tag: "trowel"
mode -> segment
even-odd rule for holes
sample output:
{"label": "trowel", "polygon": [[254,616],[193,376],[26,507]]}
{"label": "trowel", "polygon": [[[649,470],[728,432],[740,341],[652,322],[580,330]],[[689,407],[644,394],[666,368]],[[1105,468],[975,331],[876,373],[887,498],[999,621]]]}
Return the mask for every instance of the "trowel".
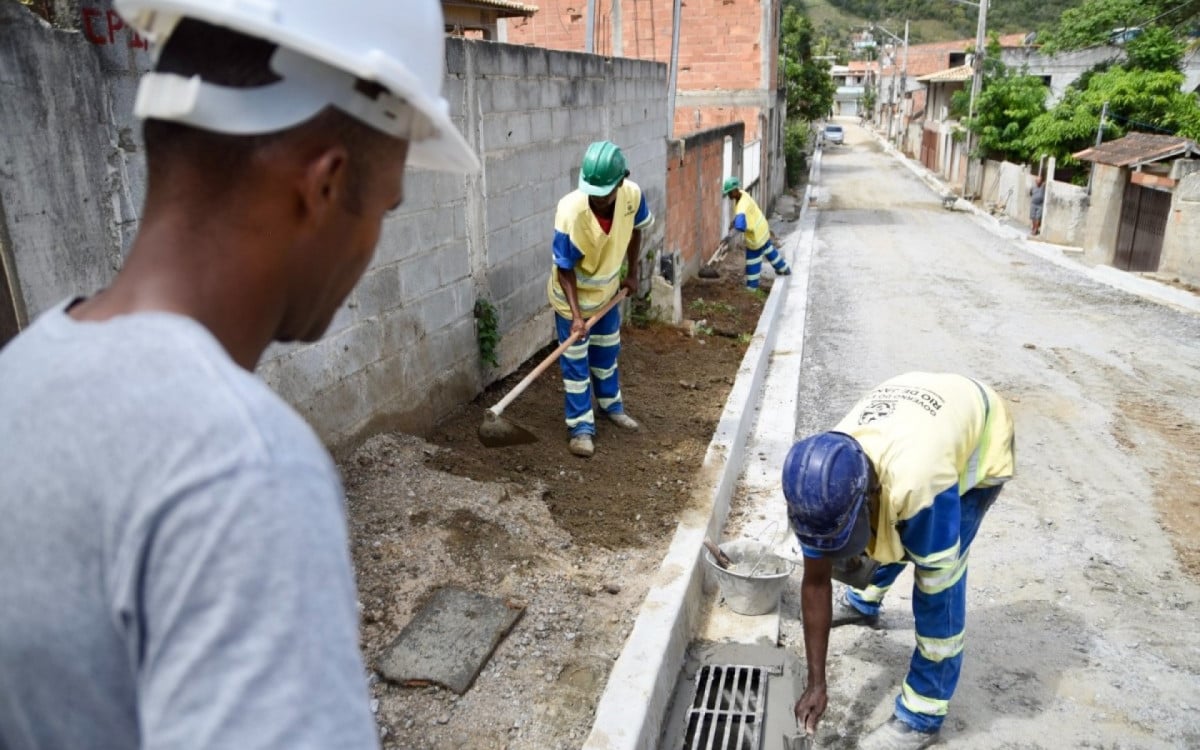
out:
{"label": "trowel", "polygon": [[783,738],[783,744],[784,750],[816,750],[815,738],[814,735],[798,731],[796,734],[785,734]]}

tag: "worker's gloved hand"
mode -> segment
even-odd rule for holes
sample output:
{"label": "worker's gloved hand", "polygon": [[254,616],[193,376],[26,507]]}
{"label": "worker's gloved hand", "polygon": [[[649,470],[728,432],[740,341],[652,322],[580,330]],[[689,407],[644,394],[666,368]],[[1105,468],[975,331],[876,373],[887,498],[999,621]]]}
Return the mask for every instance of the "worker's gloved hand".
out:
{"label": "worker's gloved hand", "polygon": [[827,705],[826,686],[822,685],[808,686],[795,705],[794,710],[797,723],[806,733],[811,734],[815,733],[819,721],[825,712]]}
{"label": "worker's gloved hand", "polygon": [[578,334],[578,341],[584,341],[587,337],[587,332],[584,319],[580,317],[573,317],[570,331],[571,335]]}
{"label": "worker's gloved hand", "polygon": [[729,236],[729,243],[731,249],[737,252],[741,252],[745,250],[745,233],[738,230],[732,230]]}
{"label": "worker's gloved hand", "polygon": [[639,280],[637,276],[633,275],[628,275],[622,283],[622,287],[627,291],[627,295],[630,300],[636,299],[639,291]]}

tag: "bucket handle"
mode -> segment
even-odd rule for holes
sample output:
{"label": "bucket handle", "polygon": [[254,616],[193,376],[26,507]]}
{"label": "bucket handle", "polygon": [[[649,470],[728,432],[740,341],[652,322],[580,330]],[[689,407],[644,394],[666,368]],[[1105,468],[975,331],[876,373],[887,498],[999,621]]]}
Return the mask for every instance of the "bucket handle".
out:
{"label": "bucket handle", "polygon": [[[754,577],[764,557],[777,546],[778,541],[773,541],[762,549],[756,561],[749,574],[750,579]],[[780,524],[777,518],[769,522],[758,535],[752,538],[756,541],[762,541],[762,537],[767,531],[776,529]],[[774,539],[774,534],[772,533],[769,538]]]}

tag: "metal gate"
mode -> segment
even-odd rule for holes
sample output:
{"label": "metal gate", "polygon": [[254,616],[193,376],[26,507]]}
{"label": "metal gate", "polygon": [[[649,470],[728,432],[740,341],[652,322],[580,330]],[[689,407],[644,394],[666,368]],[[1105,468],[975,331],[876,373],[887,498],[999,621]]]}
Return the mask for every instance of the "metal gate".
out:
{"label": "metal gate", "polygon": [[937,131],[927,129],[922,131],[922,138],[920,150],[920,161],[926,168],[937,171],[937,151],[939,136]]}
{"label": "metal gate", "polygon": [[1130,183],[1125,188],[1120,219],[1120,225],[1114,259],[1114,266],[1126,271],[1157,271],[1167,222],[1170,211],[1172,194]]}

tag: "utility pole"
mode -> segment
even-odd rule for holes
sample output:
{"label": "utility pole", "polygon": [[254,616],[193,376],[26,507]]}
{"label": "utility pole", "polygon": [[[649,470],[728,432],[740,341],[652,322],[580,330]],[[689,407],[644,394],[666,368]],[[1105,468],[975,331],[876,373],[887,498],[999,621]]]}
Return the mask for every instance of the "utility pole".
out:
{"label": "utility pole", "polygon": [[[986,18],[988,6],[988,0],[980,0],[979,5],[975,51],[973,63],[973,76],[969,107],[968,121],[974,119],[976,101],[981,92],[983,75],[983,63],[986,41]],[[967,172],[965,176],[963,192],[965,196],[970,190],[972,173],[971,166],[973,162],[970,154],[974,149],[974,137],[972,131],[968,130],[967,143],[968,147]]]}
{"label": "utility pole", "polygon": [[1108,110],[1109,102],[1105,101],[1102,106],[1102,113],[1101,111],[1095,142],[1095,147],[1099,147],[1101,145],[1103,137],[1103,129],[1105,125]]}
{"label": "utility pole", "polygon": [[681,19],[681,0],[674,0],[674,4],[672,21],[673,25],[668,87],[668,108],[667,115],[668,119],[667,136],[672,138],[674,129],[678,63],[679,43]]}
{"label": "utility pole", "polygon": [[585,33],[585,52],[591,54],[595,52],[595,0],[588,0],[586,8]]}
{"label": "utility pole", "polygon": [[[900,104],[901,110],[900,127],[902,132],[906,125],[904,115],[907,88],[906,78],[907,72],[909,29],[909,20],[905,21],[904,43],[900,82]],[[899,144],[903,139],[898,136],[897,140]]]}
{"label": "utility pole", "polygon": [[[885,28],[876,24],[872,25],[872,29],[880,31],[897,41],[903,43],[903,61],[901,66],[900,95],[899,100],[902,107],[906,83],[908,51],[909,21],[906,19],[904,39],[902,39]],[[892,81],[889,98],[889,118],[888,137],[892,137],[892,124],[896,114],[896,67],[894,53],[891,60],[892,72]],[[880,63],[880,76],[882,79],[882,63]]]}

